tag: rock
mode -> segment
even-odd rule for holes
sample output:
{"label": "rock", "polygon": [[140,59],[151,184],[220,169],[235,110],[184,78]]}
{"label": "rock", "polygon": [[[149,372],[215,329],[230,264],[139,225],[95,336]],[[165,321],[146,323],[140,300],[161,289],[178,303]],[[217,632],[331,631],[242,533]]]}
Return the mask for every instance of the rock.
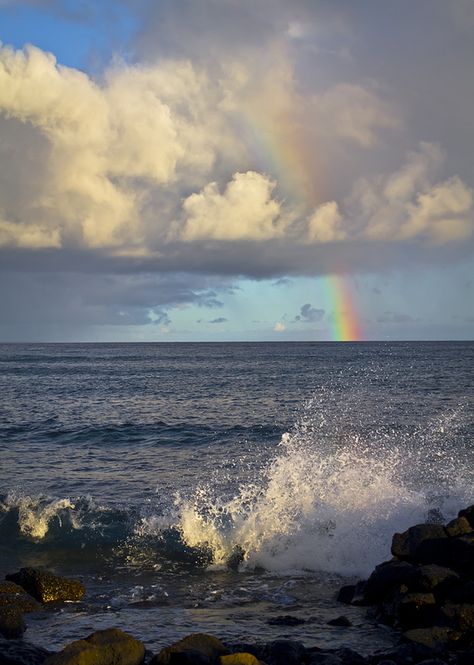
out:
{"label": "rock", "polygon": [[390,593],[404,584],[408,586],[414,579],[417,573],[415,566],[405,561],[388,561],[377,566],[367,581],[364,590],[364,597],[368,603],[373,604],[381,601]]}
{"label": "rock", "polygon": [[315,652],[317,653],[312,653],[308,662],[309,665],[343,665],[343,661],[338,657],[333,654],[325,652]]}
{"label": "rock", "polygon": [[409,640],[422,645],[436,651],[443,651],[455,647],[462,636],[460,632],[454,630],[448,627],[436,626],[425,628],[418,628],[409,630],[404,633],[404,637]]}
{"label": "rock", "polygon": [[467,520],[474,529],[474,505],[472,505],[462,510],[457,514],[459,518],[463,517],[467,519]]}
{"label": "rock", "polygon": [[26,625],[23,616],[23,612],[18,608],[13,605],[0,607],[0,635],[8,639],[15,639],[22,636],[26,629]]}
{"label": "rock", "polygon": [[284,615],[269,619],[267,622],[270,625],[274,625],[291,626],[300,625],[306,623],[306,620],[295,616],[289,615]]}
{"label": "rock", "polygon": [[47,658],[42,665],[140,665],[144,659],[145,649],[143,644],[130,635],[118,629],[110,629],[95,632],[83,640],[78,640],[69,644],[61,651]]}
{"label": "rock", "polygon": [[229,655],[221,656],[220,661],[221,665],[260,665],[260,661],[252,654],[243,652],[244,653],[236,653]]}
{"label": "rock", "polygon": [[68,600],[75,601],[82,599],[85,593],[85,588],[81,582],[66,578],[56,576],[49,572],[33,568],[22,568],[18,573],[7,575],[6,579],[19,585],[35,598],[42,603],[46,603],[56,601],[64,601]]}
{"label": "rock", "polygon": [[431,658],[419,662],[418,665],[446,665],[446,661],[442,660],[438,658]]}
{"label": "rock", "polygon": [[446,604],[441,608],[440,615],[444,623],[448,626],[450,626],[464,633],[474,633],[474,605],[470,604],[463,604],[459,605],[453,604]]}
{"label": "rock", "polygon": [[344,616],[339,616],[338,618],[332,619],[327,622],[328,625],[344,627],[351,627],[352,625],[351,621],[346,617]]}
{"label": "rock", "polygon": [[159,653],[154,656],[150,662],[150,665],[168,665],[171,661],[172,654],[181,653],[187,651],[195,651],[208,658],[212,661],[223,655],[226,655],[228,651],[219,639],[213,636],[202,633],[197,633],[188,636],[168,647],[163,648]]}
{"label": "rock", "polygon": [[357,652],[350,648],[346,647],[341,648],[337,649],[333,652],[337,657],[341,659],[344,665],[366,665],[366,660]]}
{"label": "rock", "polygon": [[453,568],[457,571],[467,575],[471,578],[474,578],[474,533],[471,533],[451,539],[450,562]]}
{"label": "rock", "polygon": [[337,601],[346,604],[351,604],[353,598],[355,593],[356,585],[346,585],[340,588],[337,598]]}
{"label": "rock", "polygon": [[263,650],[263,660],[270,665],[298,665],[302,659],[303,660],[306,654],[306,650],[304,646],[301,642],[289,640],[276,640],[266,644]]}
{"label": "rock", "polygon": [[397,624],[403,628],[410,628],[427,627],[433,624],[436,618],[437,608],[434,595],[430,593],[407,593],[401,600],[397,608]]}
{"label": "rock", "polygon": [[459,579],[446,588],[444,595],[444,599],[456,604],[470,604],[474,603],[474,581],[467,581]]}
{"label": "rock", "polygon": [[424,592],[434,592],[436,597],[440,596],[443,597],[455,583],[456,585],[459,580],[459,575],[454,571],[448,568],[434,564],[425,564],[415,569],[415,573],[410,585],[413,590]]}
{"label": "rock", "polygon": [[181,652],[171,653],[169,661],[170,665],[211,665],[217,661],[212,660],[203,654],[198,651],[192,650],[186,650]]}
{"label": "rock", "polygon": [[0,634],[8,639],[14,639],[20,637],[26,631],[26,625],[23,618],[24,613],[38,610],[42,607],[35,599],[25,592],[23,588],[13,582],[8,581],[4,582],[0,582]]}
{"label": "rock", "polygon": [[393,537],[391,550],[393,555],[400,559],[414,562],[429,563],[439,563],[439,557],[441,553],[442,563],[446,560],[445,550],[446,544],[442,541],[447,541],[448,537],[444,527],[438,524],[421,524],[409,528],[408,530],[402,533],[396,533]]}
{"label": "rock", "polygon": [[447,524],[445,528],[448,536],[453,537],[469,533],[473,531],[473,529],[466,517],[462,516],[453,520]]}
{"label": "rock", "polygon": [[51,652],[23,641],[17,640],[6,640],[0,639],[0,661],[1,665],[42,665],[46,658],[51,655]]}

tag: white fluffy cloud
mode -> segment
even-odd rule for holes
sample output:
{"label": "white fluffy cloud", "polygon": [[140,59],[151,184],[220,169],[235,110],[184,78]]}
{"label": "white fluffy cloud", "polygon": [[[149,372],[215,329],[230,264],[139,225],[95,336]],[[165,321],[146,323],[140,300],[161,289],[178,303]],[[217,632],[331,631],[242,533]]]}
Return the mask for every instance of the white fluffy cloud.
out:
{"label": "white fluffy cloud", "polygon": [[359,180],[355,187],[348,207],[356,222],[357,233],[371,240],[396,241],[409,241],[416,238],[423,238],[428,241],[440,244],[459,241],[474,234],[474,220],[473,191],[457,175],[441,181],[436,180],[444,157],[438,146],[422,142],[418,151],[410,153],[404,166],[394,173],[388,176]]}
{"label": "white fluffy cloud", "polygon": [[217,183],[209,183],[199,194],[193,194],[184,201],[183,206],[186,217],[185,225],[182,231],[182,238],[186,241],[206,239],[225,241],[241,240],[260,241],[281,236],[285,229],[279,222],[280,204],[271,197],[276,185],[269,178],[261,174],[250,171],[246,173],[236,173],[233,178],[227,185],[223,194],[220,193]]}
{"label": "white fluffy cloud", "polygon": [[[426,142],[409,154],[404,165],[394,173],[360,178],[353,187],[351,177],[340,180],[334,165],[353,143],[358,154],[376,151],[381,133],[399,126],[395,112],[369,85],[339,83],[308,95],[300,88],[290,56],[276,43],[262,62],[222,60],[218,75],[188,61],[164,59],[148,65],[114,64],[98,82],[79,70],[58,65],[54,57],[32,46],[22,51],[0,48],[0,111],[3,131],[11,122],[16,137],[24,130],[24,139],[0,142],[0,207],[0,246],[39,249],[89,250],[125,261],[146,260],[166,261],[166,269],[183,270],[189,265],[207,270],[210,262],[218,266],[238,265],[239,255],[231,243],[253,244],[253,253],[242,256],[249,274],[265,272],[261,256],[273,267],[280,261],[290,271],[319,270],[310,253],[322,245],[326,253],[355,241],[370,248],[371,242],[434,244],[456,243],[473,234],[473,190],[458,176],[442,175],[443,157],[440,148]],[[16,160],[15,177],[28,179],[32,186],[11,187],[7,160]],[[39,151],[35,160],[26,155],[26,146]],[[335,181],[344,194],[334,197]],[[40,163],[42,173],[31,175]],[[42,141],[31,142],[32,133]],[[324,184],[332,172],[332,182]]]}

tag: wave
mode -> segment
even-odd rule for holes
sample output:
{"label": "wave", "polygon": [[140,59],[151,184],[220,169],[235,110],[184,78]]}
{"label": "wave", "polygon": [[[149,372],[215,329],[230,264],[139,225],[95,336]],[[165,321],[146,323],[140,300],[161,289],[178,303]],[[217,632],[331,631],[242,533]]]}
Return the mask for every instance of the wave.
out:
{"label": "wave", "polygon": [[347,399],[332,393],[321,393],[305,405],[295,427],[282,436],[275,453],[247,482],[240,481],[236,464],[232,492],[223,494],[218,474],[186,495],[157,499],[157,503],[131,507],[101,505],[89,497],[67,498],[33,497],[11,493],[0,498],[0,537],[12,547],[48,550],[80,550],[83,555],[129,566],[161,568],[165,566],[223,566],[230,562],[248,569],[259,567],[280,572],[308,570],[351,575],[366,575],[375,564],[388,557],[392,534],[424,520],[436,521],[449,519],[464,505],[473,501],[472,489],[474,477],[471,447],[461,444],[456,432],[463,425],[463,409],[452,411],[408,432],[397,427],[381,429],[367,424],[378,420],[363,397]]}

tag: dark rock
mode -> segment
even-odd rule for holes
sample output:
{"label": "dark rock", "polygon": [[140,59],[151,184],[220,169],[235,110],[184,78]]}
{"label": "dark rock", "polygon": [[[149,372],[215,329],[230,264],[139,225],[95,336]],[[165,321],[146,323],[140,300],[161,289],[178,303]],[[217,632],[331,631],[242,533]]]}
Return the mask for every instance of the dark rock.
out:
{"label": "dark rock", "polygon": [[356,585],[346,585],[341,587],[337,597],[337,601],[346,604],[351,604],[353,598],[355,593]]}
{"label": "dark rock", "polygon": [[213,661],[208,657],[198,651],[192,650],[186,650],[179,652],[171,653],[169,660],[170,665],[212,665]]}
{"label": "dark rock", "polygon": [[232,552],[227,559],[226,565],[229,570],[236,571],[238,570],[240,564],[244,561],[245,557],[245,551],[241,546],[237,545],[233,548]]}
{"label": "dark rock", "polygon": [[434,592],[436,597],[443,597],[459,580],[459,575],[454,571],[448,568],[434,564],[426,564],[416,568],[414,576],[410,584],[410,588],[417,591],[428,592]]}
{"label": "dark rock", "polygon": [[466,518],[472,527],[474,528],[474,505],[472,505],[462,510],[458,513],[458,517],[462,517]]}
{"label": "dark rock", "polygon": [[15,639],[22,636],[26,629],[26,625],[23,616],[23,612],[18,608],[13,605],[0,607],[0,635],[8,639]]}
{"label": "dark rock", "polygon": [[457,604],[470,604],[474,603],[474,581],[458,579],[446,588],[444,595],[444,598],[450,602]]}
{"label": "dark rock", "polygon": [[471,533],[451,539],[450,541],[451,545],[450,552],[450,562],[455,570],[468,575],[469,577],[474,578],[474,533]]}
{"label": "dark rock", "polygon": [[287,640],[276,640],[266,644],[263,651],[263,660],[270,665],[297,665],[306,656],[306,650],[303,644],[297,641]]}
{"label": "dark rock", "polygon": [[418,665],[446,665],[446,661],[438,658],[431,658],[419,662]]}
{"label": "dark rock", "polygon": [[446,525],[446,531],[449,537],[453,537],[470,533],[473,531],[472,527],[468,520],[462,516],[453,520]]}
{"label": "dark rock", "polygon": [[378,662],[377,660],[377,665],[397,665],[397,663],[395,661],[391,660],[379,660]]}
{"label": "dark rock", "polygon": [[327,622],[328,625],[346,627],[351,627],[352,625],[351,621],[346,617],[344,616],[339,616],[339,617],[332,619]]}
{"label": "dark rock", "polygon": [[18,573],[7,575],[6,579],[19,585],[35,598],[42,603],[67,600],[76,601],[82,599],[85,593],[85,588],[81,582],[66,578],[56,576],[49,572],[33,568],[22,568]]}
{"label": "dark rock", "polygon": [[416,576],[416,567],[405,561],[388,561],[377,566],[367,581],[364,590],[365,599],[372,604],[382,601],[388,594],[398,588],[403,584],[409,585]]}
{"label": "dark rock", "polygon": [[46,658],[51,655],[51,652],[23,641],[17,640],[6,640],[0,639],[0,661],[1,665],[42,665]]}
{"label": "dark rock", "polygon": [[444,624],[452,627],[464,633],[474,633],[474,605],[470,604],[464,604],[460,605],[452,604],[445,604],[440,611],[440,616]]}
{"label": "dark rock", "polygon": [[366,599],[364,594],[365,594],[366,581],[358,581],[355,586],[354,595],[352,599],[351,604],[355,606],[366,606],[369,604]]}
{"label": "dark rock", "polygon": [[427,563],[439,563],[439,553],[442,552],[442,563],[446,559],[444,551],[446,546],[442,541],[447,540],[448,537],[444,527],[437,524],[421,524],[409,528],[408,530],[402,533],[396,533],[393,537],[391,550],[393,555],[399,559],[416,562]]}
{"label": "dark rock", "polygon": [[336,656],[340,658],[345,665],[366,665],[366,660],[357,652],[347,647],[344,647],[337,649],[333,652]]}
{"label": "dark rock", "polygon": [[343,661],[338,657],[333,654],[325,652],[315,652],[317,653],[312,653],[308,661],[308,665],[343,665]]}
{"label": "dark rock", "polygon": [[409,640],[436,651],[443,651],[447,649],[451,649],[456,647],[462,637],[461,633],[445,626],[434,626],[426,628],[418,628],[409,630],[404,633],[404,637]]}
{"label": "dark rock", "polygon": [[69,644],[61,651],[49,657],[44,661],[44,665],[140,665],[144,659],[145,649],[143,644],[130,635],[118,629],[111,629],[94,632],[84,640],[78,640]]}
{"label": "dark rock", "polygon": [[410,628],[427,627],[434,624],[437,612],[437,608],[434,595],[430,593],[407,593],[400,601],[397,608],[397,614],[396,619],[399,626],[406,629]]}
{"label": "dark rock", "polygon": [[150,665],[168,665],[171,661],[172,654],[193,651],[198,652],[212,661],[229,652],[219,639],[213,636],[202,633],[196,633],[188,636],[168,647],[163,648],[159,653],[154,656],[150,662]]}
{"label": "dark rock", "polygon": [[267,623],[271,625],[294,626],[299,625],[306,623],[306,620],[295,616],[289,615],[283,615],[281,616],[275,617],[268,620]]}

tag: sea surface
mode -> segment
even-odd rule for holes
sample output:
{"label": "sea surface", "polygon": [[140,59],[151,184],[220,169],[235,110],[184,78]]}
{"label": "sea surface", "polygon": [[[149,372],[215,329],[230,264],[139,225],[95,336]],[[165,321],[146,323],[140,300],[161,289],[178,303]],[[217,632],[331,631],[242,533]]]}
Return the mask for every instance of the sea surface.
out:
{"label": "sea surface", "polygon": [[[153,651],[191,632],[206,631],[232,641],[266,641],[279,637],[301,639],[307,646],[350,646],[365,654],[389,646],[395,638],[392,631],[367,618],[365,609],[342,606],[334,600],[340,585],[369,574],[375,565],[390,557],[391,534],[421,521],[447,520],[474,499],[474,342],[394,343],[57,344],[0,344],[0,576],[29,564],[83,578],[88,591],[84,600],[28,617],[27,639],[37,644],[56,649],[99,628],[114,626],[130,631]],[[355,627],[330,627],[326,622],[344,613]],[[302,620],[295,627],[277,624],[285,614]]]}

